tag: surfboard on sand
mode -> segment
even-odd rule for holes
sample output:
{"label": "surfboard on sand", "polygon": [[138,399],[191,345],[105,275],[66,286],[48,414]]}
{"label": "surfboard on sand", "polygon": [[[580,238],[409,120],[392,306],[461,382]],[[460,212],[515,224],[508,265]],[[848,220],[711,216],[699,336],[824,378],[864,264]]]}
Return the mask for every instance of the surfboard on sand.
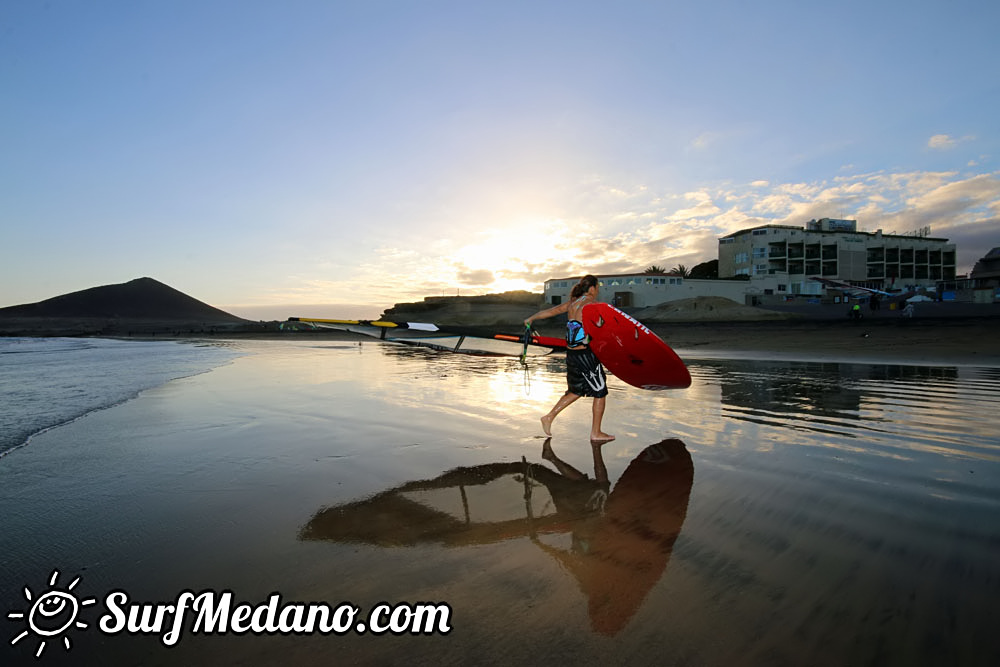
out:
{"label": "surfboard on sand", "polygon": [[590,347],[608,371],[630,385],[649,390],[684,388],[691,386],[691,377],[684,363],[664,341],[639,322],[611,305],[604,303],[595,303],[584,306],[582,315],[584,328],[590,338]]}

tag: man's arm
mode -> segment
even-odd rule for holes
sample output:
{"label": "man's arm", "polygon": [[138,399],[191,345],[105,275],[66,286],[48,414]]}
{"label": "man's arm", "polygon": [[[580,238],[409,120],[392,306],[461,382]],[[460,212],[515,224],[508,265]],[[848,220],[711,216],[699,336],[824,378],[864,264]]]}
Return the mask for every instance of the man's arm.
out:
{"label": "man's arm", "polygon": [[550,318],[568,311],[569,302],[567,302],[545,309],[536,313],[525,320],[526,325],[530,324],[533,320]]}

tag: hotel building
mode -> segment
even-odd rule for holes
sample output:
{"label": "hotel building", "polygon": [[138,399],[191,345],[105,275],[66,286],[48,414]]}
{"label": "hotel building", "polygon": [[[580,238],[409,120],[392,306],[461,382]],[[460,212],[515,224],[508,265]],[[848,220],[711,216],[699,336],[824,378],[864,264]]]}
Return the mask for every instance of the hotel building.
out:
{"label": "hotel building", "polygon": [[[929,237],[929,228],[904,235],[857,231],[857,220],[823,219],[810,221],[805,227],[768,225],[745,229],[721,238],[718,245],[719,279],[709,280],[639,273],[598,276],[603,300],[625,308],[642,308],[680,299],[703,296],[721,296],[740,303],[759,304],[799,295],[820,297],[824,294],[824,284],[811,279],[817,277],[887,291],[907,291],[935,287],[940,283],[956,280],[956,247],[946,239]],[[544,287],[545,303],[556,305],[566,301],[579,277],[547,280]]]}
{"label": "hotel building", "polygon": [[822,285],[810,278],[817,277],[846,282],[858,286],[886,290],[932,288],[940,281],[954,280],[956,267],[956,247],[945,239],[929,237],[929,227],[911,235],[884,234],[880,229],[873,233],[857,231],[857,220],[822,219],[809,222],[806,227],[767,225],[743,230],[719,239],[719,277],[748,276],[755,294],[822,294]]}

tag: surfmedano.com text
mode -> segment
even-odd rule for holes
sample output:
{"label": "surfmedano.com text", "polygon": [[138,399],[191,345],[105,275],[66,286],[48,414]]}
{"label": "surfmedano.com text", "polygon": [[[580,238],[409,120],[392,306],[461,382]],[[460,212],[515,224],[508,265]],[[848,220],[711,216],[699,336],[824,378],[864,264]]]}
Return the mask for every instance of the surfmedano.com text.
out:
{"label": "surfmedano.com text", "polygon": [[128,594],[120,589],[109,593],[104,600],[107,613],[100,617],[99,626],[103,634],[114,635],[120,633],[158,635],[165,646],[175,646],[185,631],[195,634],[222,634],[341,635],[350,633],[434,635],[451,632],[451,607],[445,603],[379,603],[363,616],[361,608],[348,602],[334,606],[324,602],[282,602],[280,593],[272,593],[265,602],[254,605],[243,602],[235,603],[232,591],[215,592],[210,590],[196,594],[190,590],[182,591],[173,603],[130,603]]}

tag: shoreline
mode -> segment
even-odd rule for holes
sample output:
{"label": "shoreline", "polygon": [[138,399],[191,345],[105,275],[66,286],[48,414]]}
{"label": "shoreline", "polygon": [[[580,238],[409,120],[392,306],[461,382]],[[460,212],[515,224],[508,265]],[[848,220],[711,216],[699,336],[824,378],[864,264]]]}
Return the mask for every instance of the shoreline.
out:
{"label": "shoreline", "polygon": [[[737,322],[700,322],[650,323],[649,328],[684,358],[727,358],[879,364],[952,365],[1000,367],[1000,321],[987,319],[956,320],[872,320],[867,322],[798,320]],[[321,340],[378,342],[375,338],[355,333],[323,330],[214,336],[210,339],[257,340]],[[544,334],[559,336],[562,329],[550,326],[539,330]]]}
{"label": "shoreline", "polygon": [[[926,316],[909,319],[897,316],[871,316],[856,322],[842,317],[842,309],[813,311],[813,315],[764,320],[714,319],[651,321],[643,322],[684,358],[750,358],[796,361],[829,361],[866,363],[951,364],[1000,367],[1000,319],[992,308],[956,311],[950,316]],[[56,326],[52,320],[35,322],[35,327],[23,327],[10,320],[0,327],[0,337],[90,337],[129,340],[320,340],[375,341],[366,335],[330,330],[279,330],[279,322],[248,323],[234,327],[208,323],[170,322],[145,320],[102,322],[102,328],[93,327],[94,322],[66,319]],[[491,331],[517,332],[516,322],[520,313],[511,313],[500,322],[484,320],[482,313],[472,312],[456,318],[452,324]],[[545,321],[537,330],[544,335],[561,336],[564,330],[557,320]],[[837,318],[820,316],[837,313]]]}
{"label": "shoreline", "polygon": [[[1000,320],[989,318],[964,319],[838,321],[806,320],[649,323],[649,328],[684,358],[697,359],[745,359],[879,364],[950,365],[1000,367]],[[379,342],[374,338],[356,333],[331,330],[305,331],[195,331],[178,332],[96,333],[78,335],[16,336],[6,335],[2,337],[84,337],[139,341],[192,340],[209,341],[242,340]],[[539,333],[558,336],[562,333],[559,327],[545,326]]]}

